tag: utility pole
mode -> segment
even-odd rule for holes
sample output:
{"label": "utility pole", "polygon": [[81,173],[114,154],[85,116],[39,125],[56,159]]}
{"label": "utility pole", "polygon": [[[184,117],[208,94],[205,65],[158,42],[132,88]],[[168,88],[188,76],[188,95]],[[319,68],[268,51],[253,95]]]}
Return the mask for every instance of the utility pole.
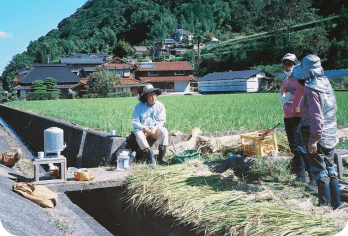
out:
{"label": "utility pole", "polygon": [[199,34],[197,38],[198,44],[198,55],[197,64],[197,68],[199,71],[200,59],[200,49],[201,37]]}

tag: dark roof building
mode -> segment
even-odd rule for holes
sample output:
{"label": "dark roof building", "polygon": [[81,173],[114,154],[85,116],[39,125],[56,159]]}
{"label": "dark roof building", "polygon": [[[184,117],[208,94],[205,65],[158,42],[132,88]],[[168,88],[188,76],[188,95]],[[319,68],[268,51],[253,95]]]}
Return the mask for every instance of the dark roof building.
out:
{"label": "dark roof building", "polygon": [[71,71],[67,66],[66,64],[33,64],[33,69],[21,80],[19,84],[22,85],[29,85],[36,80],[41,80],[45,81],[48,77],[56,79],[57,83],[57,84],[78,83],[81,79],[73,73]]}
{"label": "dark roof building", "polygon": [[98,53],[89,55],[87,54],[77,53],[73,53],[68,57],[63,57],[59,59],[62,64],[66,64],[69,69],[73,72],[80,77],[88,77],[89,74],[96,71],[95,67],[103,64],[111,60],[111,56],[105,53]]}
{"label": "dark roof building", "polygon": [[177,41],[181,42],[181,41],[183,38],[183,36],[187,36],[188,38],[188,40],[192,40],[193,35],[192,33],[182,29],[176,29],[173,34],[172,38],[177,40]]}
{"label": "dark roof building", "polygon": [[47,78],[52,78],[56,79],[58,87],[61,91],[61,98],[68,98],[68,91],[71,87],[80,82],[80,78],[75,74],[64,64],[33,64],[33,67],[27,75],[19,82],[19,86],[16,87],[15,90],[19,91],[19,95],[24,95],[30,92],[32,83],[37,80],[41,80],[45,82]]}

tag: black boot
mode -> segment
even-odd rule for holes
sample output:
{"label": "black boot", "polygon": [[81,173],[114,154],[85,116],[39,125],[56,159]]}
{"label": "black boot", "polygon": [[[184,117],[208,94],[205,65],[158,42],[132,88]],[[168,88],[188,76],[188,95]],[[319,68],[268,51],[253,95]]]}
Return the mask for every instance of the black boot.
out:
{"label": "black boot", "polygon": [[166,154],[166,152],[167,146],[165,146],[159,145],[159,153],[158,160],[161,165],[168,165],[168,163],[165,156]]}
{"label": "black boot", "polygon": [[330,188],[331,202],[331,206],[335,209],[339,208],[342,204],[340,198],[340,192],[341,192],[337,177],[336,175],[334,176],[330,176]]}
{"label": "black boot", "polygon": [[151,163],[151,164],[155,166],[156,164],[156,160],[152,150],[150,148],[146,148],[148,149],[143,150],[143,152],[146,157],[146,159],[150,161]]}
{"label": "black boot", "polygon": [[329,185],[330,181],[329,177],[326,176],[321,178],[317,181],[318,188],[318,192],[319,206],[331,206],[331,200],[330,187]]}
{"label": "black boot", "polygon": [[303,158],[297,153],[296,153],[293,159],[294,167],[294,171],[296,175],[296,178],[290,181],[290,184],[293,184],[297,182],[301,182],[303,183],[307,182],[307,180],[305,172],[305,166]]}

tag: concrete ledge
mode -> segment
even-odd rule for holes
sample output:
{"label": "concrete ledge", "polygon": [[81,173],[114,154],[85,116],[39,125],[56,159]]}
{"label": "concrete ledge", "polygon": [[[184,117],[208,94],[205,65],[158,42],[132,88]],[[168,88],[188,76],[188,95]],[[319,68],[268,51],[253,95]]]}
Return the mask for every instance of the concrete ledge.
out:
{"label": "concrete ledge", "polygon": [[127,178],[132,171],[121,171],[116,169],[116,167],[99,167],[97,168],[90,168],[86,169],[96,178],[90,181],[79,181],[75,180],[73,172],[68,172],[66,177],[67,181],[63,183],[45,184],[45,186],[55,192],[67,192],[87,190],[105,188],[122,186],[126,184]]}
{"label": "concrete ledge", "polygon": [[[118,148],[126,139],[125,137],[116,136],[112,136],[105,132],[94,130],[72,123],[67,122],[28,111],[23,111],[19,109],[8,107],[4,105],[0,105],[0,116],[22,139],[28,146],[31,151],[36,153],[36,152],[44,150],[44,130],[45,130],[51,127],[57,127],[63,129],[64,133],[64,141],[67,145],[66,149],[60,153],[66,157],[68,167],[74,167],[91,168],[101,166],[108,162],[115,153]],[[189,139],[189,135],[181,135],[177,136],[169,136],[169,144],[176,143]],[[81,161],[77,159],[77,155],[82,153],[82,159]],[[158,141],[152,146],[156,149],[158,146]],[[83,132],[87,132],[83,143]]]}

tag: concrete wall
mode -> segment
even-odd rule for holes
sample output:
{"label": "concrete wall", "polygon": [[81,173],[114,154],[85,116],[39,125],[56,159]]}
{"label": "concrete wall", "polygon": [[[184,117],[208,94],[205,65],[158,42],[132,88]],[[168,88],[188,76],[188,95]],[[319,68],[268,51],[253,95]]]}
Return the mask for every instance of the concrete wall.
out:
{"label": "concrete wall", "polygon": [[[34,153],[36,156],[36,152],[44,150],[44,130],[53,127],[57,127],[63,129],[64,133],[64,141],[67,146],[65,150],[63,150],[61,154],[67,158],[67,166],[76,166],[77,162],[76,156],[79,152],[83,131],[87,128],[74,124],[65,122],[58,119],[51,118],[37,114],[32,112],[22,111],[18,109],[10,108],[0,104],[0,115],[3,119],[25,142]],[[100,165],[107,156],[111,154],[110,152],[112,147],[118,147],[126,139],[123,137],[111,137],[108,133],[91,130],[87,130],[87,133],[82,153],[82,167],[96,167]]]}
{"label": "concrete wall", "polygon": [[[109,133],[94,130],[71,123],[65,122],[58,119],[48,117],[31,112],[0,105],[0,116],[24,141],[28,145],[30,150],[34,152],[34,156],[36,156],[38,151],[44,151],[44,130],[53,127],[61,128],[64,132],[64,141],[67,145],[66,149],[60,153],[67,158],[67,167],[82,167],[86,168],[99,166],[110,162],[110,158],[115,158],[115,153],[117,149],[126,139],[125,137],[114,136],[110,136]],[[189,137],[188,135],[183,135],[174,137],[172,136],[169,137],[169,144],[181,142]],[[78,164],[77,154],[79,153],[84,130],[86,132],[85,141],[82,147],[82,160],[80,161],[81,165]],[[158,140],[152,146],[153,150],[158,148]]]}

